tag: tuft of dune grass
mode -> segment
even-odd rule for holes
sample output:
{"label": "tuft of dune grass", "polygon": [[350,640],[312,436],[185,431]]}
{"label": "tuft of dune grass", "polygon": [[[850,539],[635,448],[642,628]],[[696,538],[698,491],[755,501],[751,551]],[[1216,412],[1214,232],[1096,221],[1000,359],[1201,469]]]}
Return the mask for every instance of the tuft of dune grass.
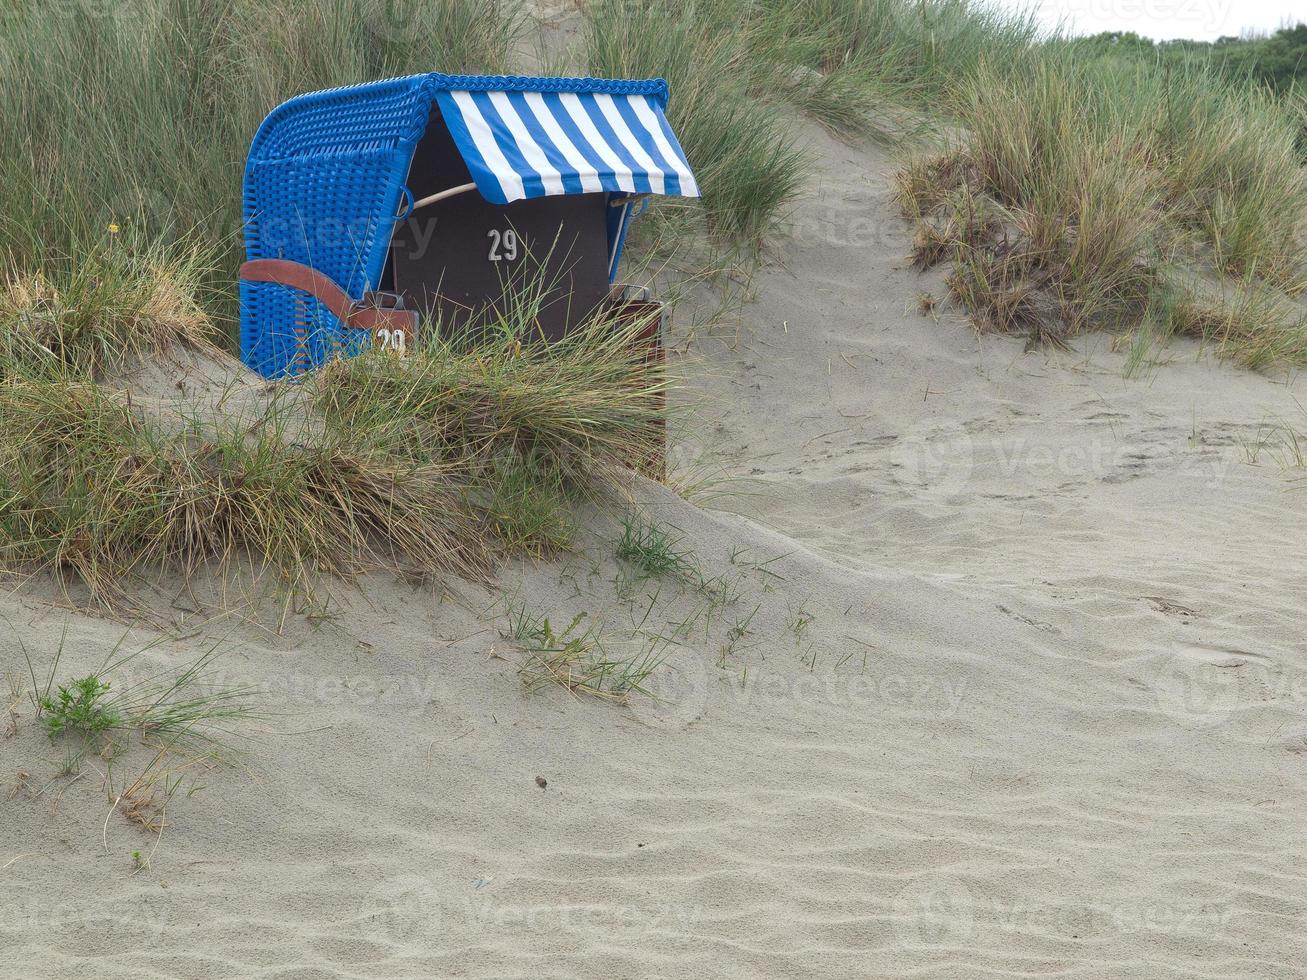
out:
{"label": "tuft of dune grass", "polygon": [[[715,0],[703,5],[660,0],[634,4],[626,0],[594,0],[583,7],[586,41],[586,71],[598,76],[624,78],[663,77],[672,90],[667,114],[695,171],[709,225],[724,235],[758,244],[782,215],[782,207],[795,193],[806,169],[806,159],[779,121],[751,98],[748,84],[752,68],[743,6],[730,0]],[[660,213],[684,208],[676,202],[666,202]]]}
{"label": "tuft of dune grass", "polygon": [[[1020,71],[981,68],[974,79],[960,86],[954,100],[964,131],[948,152],[909,163],[899,175],[898,190],[903,213],[918,223],[915,258],[922,267],[951,262],[950,291],[980,329],[1016,331],[1058,343],[1088,328],[1130,331],[1161,311],[1176,319],[1163,332],[1220,337],[1213,347],[1222,355],[1259,366],[1304,363],[1300,317],[1293,317],[1291,300],[1307,287],[1307,267],[1298,237],[1307,215],[1307,174],[1296,154],[1296,121],[1288,105],[1263,92],[1218,77],[1197,66],[1178,72],[1112,62],[1079,62],[1069,49],[1053,47]],[[1283,295],[1273,316],[1262,303],[1254,316],[1236,288],[1222,314],[1193,316],[1194,303],[1170,301],[1175,270],[1268,288]],[[1239,327],[1213,328],[1222,317]]]}
{"label": "tuft of dune grass", "polygon": [[543,554],[569,543],[573,529],[571,515],[578,501],[620,492],[626,472],[661,454],[668,380],[661,362],[648,359],[648,347],[638,339],[649,325],[638,320],[622,325],[596,320],[551,343],[531,334],[527,321],[504,320],[472,346],[443,339],[437,329],[425,331],[423,346],[402,360],[377,351],[332,362],[303,381],[310,402],[333,432],[412,463],[447,465],[459,473],[471,501],[484,510],[497,533],[508,545]]}
{"label": "tuft of dune grass", "polygon": [[231,418],[194,419],[180,430],[166,430],[143,419],[121,394],[90,383],[10,380],[0,385],[0,466],[6,474],[5,494],[0,503],[0,559],[10,566],[75,575],[97,600],[111,606],[124,599],[124,581],[153,570],[189,575],[206,563],[274,568],[293,588],[310,590],[315,574],[353,575],[379,568],[415,575],[453,574],[482,579],[491,568],[490,546],[482,519],[468,508],[445,470],[357,452],[339,444],[297,445],[287,438],[286,423],[273,412],[255,421]]}
{"label": "tuft of dune grass", "polygon": [[1167,331],[1200,340],[1220,356],[1231,358],[1254,370],[1270,369],[1278,365],[1307,363],[1307,323],[1301,310],[1295,310],[1272,290],[1255,283],[1234,282],[1219,292],[1211,290],[1196,290],[1191,294],[1174,299],[1165,318]]}
{"label": "tuft of dune grass", "polygon": [[124,369],[133,362],[178,348],[217,354],[217,331],[198,297],[205,266],[197,249],[166,251],[154,248],[138,253],[126,247],[100,247],[52,263],[45,271],[24,271],[14,268],[0,282],[0,362],[6,371],[46,377],[74,376],[88,379]]}
{"label": "tuft of dune grass", "polygon": [[646,361],[646,348],[637,341],[643,324],[617,325],[600,320],[582,327],[561,340],[549,342],[506,332],[470,347],[443,340],[432,330],[425,346],[404,359],[377,352],[333,361],[304,381],[317,408],[340,431],[367,431],[370,442],[405,457],[423,461],[457,459],[469,465],[507,448],[591,471],[599,466],[629,466],[634,455],[649,450],[660,436],[661,396],[668,386],[662,365]]}

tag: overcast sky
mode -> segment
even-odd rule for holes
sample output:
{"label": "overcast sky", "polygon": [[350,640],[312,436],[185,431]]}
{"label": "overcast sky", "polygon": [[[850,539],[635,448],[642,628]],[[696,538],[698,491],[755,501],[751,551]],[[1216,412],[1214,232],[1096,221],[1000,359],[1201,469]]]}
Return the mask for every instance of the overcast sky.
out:
{"label": "overcast sky", "polygon": [[[1192,38],[1202,40],[1213,40],[1221,36],[1236,35],[1249,31],[1272,32],[1284,24],[1307,20],[1307,0],[1033,0],[1042,25],[1053,27],[1061,21],[1075,34],[1091,34],[1103,31],[1130,31],[1156,39]],[[1011,7],[1022,7],[1020,0],[1005,0]]]}

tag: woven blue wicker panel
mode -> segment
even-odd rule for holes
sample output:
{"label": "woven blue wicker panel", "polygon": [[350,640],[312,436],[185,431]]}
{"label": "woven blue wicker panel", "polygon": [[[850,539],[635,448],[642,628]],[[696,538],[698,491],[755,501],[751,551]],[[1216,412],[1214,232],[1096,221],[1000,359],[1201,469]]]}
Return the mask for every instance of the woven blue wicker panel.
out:
{"label": "woven blue wicker panel", "polygon": [[334,356],[352,356],[367,347],[368,337],[364,332],[343,330],[338,320],[313,297],[276,284],[242,282],[240,288],[242,323],[260,324],[264,329],[242,333],[242,355],[245,363],[272,379],[297,375]]}
{"label": "woven blue wicker panel", "polygon": [[[244,193],[246,258],[284,258],[310,265],[339,283],[351,297],[359,297],[380,277],[413,148],[426,126],[431,100],[422,90],[423,75],[299,96],[276,108],[263,123],[252,144],[246,168]],[[319,364],[333,352],[361,341],[308,295],[276,284],[241,284],[241,356],[248,366],[271,378],[295,374]]]}

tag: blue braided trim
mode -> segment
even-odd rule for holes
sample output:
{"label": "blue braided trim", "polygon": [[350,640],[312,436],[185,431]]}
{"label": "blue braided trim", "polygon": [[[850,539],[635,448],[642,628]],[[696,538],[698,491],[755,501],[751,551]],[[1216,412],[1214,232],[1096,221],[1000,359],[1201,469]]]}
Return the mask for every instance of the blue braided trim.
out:
{"label": "blue braided trim", "polygon": [[532,76],[497,76],[451,75],[434,72],[425,76],[423,86],[433,92],[442,91],[487,91],[530,92],[626,95],[640,95],[654,98],[665,107],[669,92],[667,82],[661,78],[640,80],[606,79],[587,77],[567,78]]}

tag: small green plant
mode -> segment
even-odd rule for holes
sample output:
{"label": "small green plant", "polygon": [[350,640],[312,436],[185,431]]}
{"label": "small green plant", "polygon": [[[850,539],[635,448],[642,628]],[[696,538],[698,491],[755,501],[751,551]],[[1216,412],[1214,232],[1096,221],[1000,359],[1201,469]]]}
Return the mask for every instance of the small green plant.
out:
{"label": "small green plant", "polygon": [[815,616],[801,604],[790,624],[790,630],[795,637],[797,644],[802,642],[810,625],[815,621]]}
{"label": "small green plant", "polygon": [[58,776],[75,776],[80,773],[83,761],[93,744],[85,741],[79,746],[69,744],[66,748],[63,759],[57,772]]}
{"label": "small green plant", "polygon": [[69,733],[76,733],[89,740],[97,740],[106,732],[123,726],[125,719],[109,700],[110,684],[94,674],[59,686],[55,695],[41,698],[39,702],[42,713],[42,724],[50,738]]}
{"label": "small green plant", "polygon": [[30,655],[27,660],[34,687],[33,698],[42,727],[52,740],[69,735],[79,736],[85,744],[81,753],[70,753],[64,771],[75,772],[85,750],[106,748],[111,736],[135,731],[173,745],[189,742],[215,742],[226,723],[254,717],[253,689],[217,687],[211,674],[216,652],[211,649],[177,673],[162,671],[116,689],[109,678],[123,666],[151,648],[152,644],[120,656],[122,640],[109,651],[99,669],[72,681],[56,684],[54,678],[63,652],[62,643],[51,666],[44,688],[37,685]]}
{"label": "small green plant", "polygon": [[558,684],[572,693],[625,704],[633,693],[645,693],[643,683],[661,662],[656,656],[643,652],[624,658],[611,656],[602,641],[599,629],[592,623],[585,625],[589,615],[584,611],[576,614],[565,628],[557,631],[547,615],[532,613],[523,603],[509,608],[507,627],[503,634],[521,644],[529,654],[519,672],[528,691],[533,693],[548,684]]}
{"label": "small green plant", "polygon": [[753,620],[762,607],[760,602],[746,616],[737,616],[734,623],[728,630],[726,636],[726,641],[721,650],[720,664],[724,666],[727,658],[738,651],[741,643],[745,638],[753,633],[752,626]]}
{"label": "small green plant", "polygon": [[617,557],[633,564],[648,576],[658,577],[673,575],[684,580],[699,583],[702,577],[693,551],[680,547],[682,534],[653,520],[646,521],[637,514],[629,513],[623,518],[623,531],[616,547]]}

